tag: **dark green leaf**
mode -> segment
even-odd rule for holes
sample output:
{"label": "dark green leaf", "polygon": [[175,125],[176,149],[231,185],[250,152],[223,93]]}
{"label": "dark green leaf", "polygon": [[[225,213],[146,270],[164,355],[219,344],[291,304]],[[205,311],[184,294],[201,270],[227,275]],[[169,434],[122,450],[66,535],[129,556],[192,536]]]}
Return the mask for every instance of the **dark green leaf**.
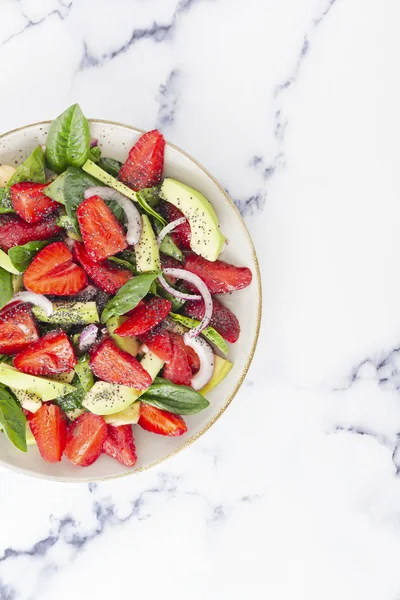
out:
{"label": "dark green leaf", "polygon": [[66,172],[61,173],[54,181],[43,190],[43,193],[58,203],[65,204],[64,193],[64,187]]}
{"label": "dark green leaf", "polygon": [[[171,235],[167,234],[163,239],[159,249],[161,253],[162,253],[174,258],[182,263],[183,255],[181,251],[176,245],[173,241]],[[158,221],[154,221],[154,228],[157,235],[158,235],[164,227]]]}
{"label": "dark green leaf", "polygon": [[93,387],[94,383],[94,379],[92,371],[89,365],[89,355],[84,355],[78,360],[78,364],[75,367],[75,371],[78,376],[81,385],[85,392],[87,392]]}
{"label": "dark green leaf", "polygon": [[0,188],[0,214],[4,214],[11,213],[15,212],[12,205],[11,196],[9,188]]}
{"label": "dark green leaf", "polygon": [[74,379],[71,385],[75,386],[75,391],[69,393],[54,400],[54,401],[62,410],[66,412],[81,408],[82,408],[82,402],[86,393],[77,375]]}
{"label": "dark green leaf", "polygon": [[46,148],[46,158],[51,168],[59,174],[69,166],[81,167],[88,158],[90,150],[90,135],[88,122],[77,103],[70,107],[54,120],[50,127],[47,139]]}
{"label": "dark green leaf", "polygon": [[[228,348],[227,344],[223,338],[214,328],[210,327],[206,327],[201,333],[204,337],[218,348],[223,354],[228,355]],[[170,313],[170,317],[176,322],[181,324],[190,329],[195,328],[200,322],[200,321],[178,314]]]}
{"label": "dark green leaf", "polygon": [[17,270],[21,272],[25,271],[36,254],[51,241],[49,240],[47,241],[35,241],[29,242],[21,246],[15,246],[8,251],[8,255],[13,265]]}
{"label": "dark green leaf", "polygon": [[163,378],[156,378],[152,385],[141,395],[140,400],[157,408],[181,415],[188,415],[197,413],[205,409],[209,406],[209,402],[199,393],[190,387],[182,385],[177,385]]}
{"label": "dark green leaf", "polygon": [[98,163],[99,167],[100,167],[108,173],[112,175],[113,177],[117,177],[117,176],[122,165],[122,163],[112,158],[106,157],[101,157]]}
{"label": "dark green leaf", "polygon": [[24,162],[19,166],[17,168],[15,172],[7,183],[7,188],[14,184],[26,181],[30,181],[38,183],[45,183],[46,179],[45,172],[44,154],[42,149],[39,145]]}
{"label": "dark green leaf", "polygon": [[24,452],[27,452],[26,435],[26,417],[20,405],[12,393],[4,385],[0,384],[0,423],[9,440],[13,443],[15,447]]}
{"label": "dark green leaf", "polygon": [[11,299],[13,295],[12,274],[0,267],[0,308],[6,305]]}
{"label": "dark green leaf", "polygon": [[151,207],[146,198],[145,190],[141,190],[136,193],[138,203],[145,212],[150,215],[158,221],[163,226],[167,225],[167,221],[158,213]]}
{"label": "dark green leaf", "polygon": [[160,274],[160,272],[154,273],[146,273],[132,278],[120,288],[116,294],[106,305],[101,316],[102,323],[105,323],[110,317],[123,315],[137,306],[140,300],[144,298],[148,294],[151,284]]}
{"label": "dark green leaf", "polygon": [[143,188],[140,192],[140,193],[142,197],[147,203],[147,204],[153,208],[160,203],[160,185],[149,188]]}
{"label": "dark green leaf", "polygon": [[101,155],[101,151],[99,147],[97,146],[93,146],[95,147],[90,148],[89,155],[89,159],[96,163],[98,163]]}
{"label": "dark green leaf", "polygon": [[123,267],[130,270],[134,273],[136,273],[136,261],[135,256],[133,252],[129,252],[132,256],[133,260],[129,260],[123,257],[123,253],[119,256],[118,257],[114,256],[110,256],[109,259],[110,260]]}

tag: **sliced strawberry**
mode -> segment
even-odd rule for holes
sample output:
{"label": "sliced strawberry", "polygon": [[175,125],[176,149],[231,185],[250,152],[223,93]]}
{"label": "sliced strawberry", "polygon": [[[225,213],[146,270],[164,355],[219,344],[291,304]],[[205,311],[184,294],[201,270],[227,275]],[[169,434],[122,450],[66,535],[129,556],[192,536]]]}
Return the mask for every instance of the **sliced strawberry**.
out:
{"label": "sliced strawberry", "polygon": [[129,386],[142,391],[151,385],[152,379],[148,372],[144,369],[136,358],[124,351],[120,349],[107,337],[91,352],[90,365],[93,372],[99,379],[112,383]]}
{"label": "sliced strawberry", "polygon": [[137,461],[136,450],[131,425],[114,426],[108,425],[108,434],[103,446],[103,452],[109,456],[115,459],[123,465],[129,467],[133,467]]}
{"label": "sliced strawberry", "polygon": [[14,302],[3,308],[0,312],[0,353],[9,355],[18,353],[25,349],[32,343],[39,339],[39,336],[30,306],[24,303]]}
{"label": "sliced strawberry", "polygon": [[[175,244],[182,250],[190,250],[191,231],[189,222],[187,221],[176,227],[171,234],[171,236]],[[184,216],[182,212],[172,204],[162,200],[158,208],[160,212],[169,223]]]}
{"label": "sliced strawberry", "polygon": [[252,274],[249,268],[245,267],[238,267],[219,260],[212,262],[193,253],[186,255],[185,269],[199,276],[205,283],[212,294],[230,292],[242,289],[250,285],[252,278]]}
{"label": "sliced strawberry", "polygon": [[163,298],[154,297],[147,302],[137,306],[132,312],[131,316],[121,325],[115,330],[115,335],[116,334],[122,337],[140,335],[148,331],[163,321],[171,310],[172,304],[170,301]]}
{"label": "sliced strawberry", "polygon": [[39,410],[29,416],[29,422],[30,428],[35,439],[40,453],[43,458],[46,462],[53,463],[60,461],[64,451],[66,443],[67,431],[67,426],[62,411],[58,406],[48,403],[43,403]]}
{"label": "sliced strawberry", "polygon": [[50,217],[36,224],[29,224],[16,215],[8,214],[0,216],[0,248],[7,252],[11,248],[18,245],[23,245],[31,241],[38,241],[47,240],[61,233],[62,229],[56,225],[55,217]]}
{"label": "sliced strawberry", "polygon": [[161,327],[157,327],[146,333],[140,335],[140,341],[147,345],[150,350],[164,362],[169,362],[173,356],[173,352],[171,339],[169,333]]}
{"label": "sliced strawberry", "polygon": [[173,335],[172,340],[173,356],[169,363],[165,364],[163,377],[179,385],[186,385],[190,386],[192,377],[192,373],[182,336],[177,335]]}
{"label": "sliced strawberry", "polygon": [[188,363],[191,369],[192,374],[194,374],[198,372],[200,368],[200,361],[199,357],[195,351],[190,347],[185,345],[185,351],[187,355]]}
{"label": "sliced strawberry", "polygon": [[[240,334],[240,325],[238,319],[231,311],[231,310],[214,297],[213,300],[213,309],[210,324],[225,340],[231,343],[235,343],[238,339]],[[185,303],[184,310],[185,314],[193,318],[200,320],[203,318],[205,310],[204,302],[200,301],[189,301]]]}
{"label": "sliced strawberry", "polygon": [[23,280],[25,288],[36,293],[42,294],[63,295],[73,295],[83,289],[87,284],[87,277],[83,269],[77,265],[72,260],[72,255],[65,244],[61,242],[54,242],[41,250],[35,257],[24,274]]}
{"label": "sliced strawberry", "polygon": [[69,339],[65,332],[59,330],[51,331],[22,351],[14,358],[14,366],[19,370],[25,373],[36,375],[49,375],[68,372],[72,370],[77,363],[73,348]]}
{"label": "sliced strawberry", "polygon": [[77,217],[82,237],[87,251],[93,260],[99,262],[127,248],[128,246],[123,228],[101,197],[97,196],[92,196],[80,204],[77,210]]}
{"label": "sliced strawberry", "polygon": [[85,467],[90,465],[95,462],[102,452],[103,445],[107,437],[107,425],[103,417],[89,412],[85,412],[68,427],[67,441],[65,449],[65,456],[75,465]]}
{"label": "sliced strawberry", "polygon": [[73,252],[74,256],[97,287],[110,294],[115,294],[119,288],[127,282],[132,276],[132,272],[122,268],[108,260],[100,263],[93,260],[86,250],[84,244],[76,242],[75,243]]}
{"label": "sliced strawberry", "polygon": [[142,402],[140,406],[140,416],[138,424],[145,430],[158,434],[166,436],[180,436],[187,432],[187,427],[182,417],[178,415],[162,410]]}
{"label": "sliced strawberry", "polygon": [[163,135],[157,130],[152,130],[142,135],[130,151],[127,160],[121,168],[118,175],[118,179],[136,191],[146,188],[154,186],[160,182],[163,170],[164,160],[165,141]]}
{"label": "sliced strawberry", "polygon": [[23,182],[12,185],[10,189],[12,202],[15,212],[25,221],[29,223],[37,223],[41,221],[59,208],[59,204],[51,199],[42,192],[46,188],[48,184],[43,184],[28,182]]}

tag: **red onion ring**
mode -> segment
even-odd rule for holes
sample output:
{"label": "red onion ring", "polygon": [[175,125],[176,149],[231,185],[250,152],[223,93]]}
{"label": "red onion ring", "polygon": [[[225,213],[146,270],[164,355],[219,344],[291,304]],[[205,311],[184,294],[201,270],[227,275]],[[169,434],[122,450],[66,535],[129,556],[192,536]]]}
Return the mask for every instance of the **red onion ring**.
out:
{"label": "red onion ring", "polygon": [[85,353],[93,345],[96,340],[98,333],[98,327],[94,324],[90,324],[82,330],[79,338],[78,347],[81,353]]}
{"label": "red onion ring", "polygon": [[212,377],[214,372],[214,354],[209,344],[204,339],[199,337],[193,338],[190,336],[190,332],[186,332],[183,337],[185,345],[190,347],[195,351],[199,358],[200,362],[200,370],[192,377],[191,386],[196,390],[203,388],[208,383]]}
{"label": "red onion ring", "polygon": [[198,295],[185,293],[178,290],[177,290],[168,284],[168,283],[162,275],[161,274],[158,278],[159,282],[166,291],[175,297],[180,299],[183,300],[201,300],[202,296]]}
{"label": "red onion ring", "polygon": [[178,226],[186,222],[186,218],[185,217],[181,217],[171,222],[164,227],[160,232],[157,238],[157,242],[158,246],[160,246],[165,236]]}
{"label": "red onion ring", "polygon": [[50,317],[53,312],[53,305],[51,301],[43,295],[34,293],[32,292],[25,291],[16,293],[10,301],[10,302],[19,301],[23,302],[30,303],[41,308],[47,317]]}

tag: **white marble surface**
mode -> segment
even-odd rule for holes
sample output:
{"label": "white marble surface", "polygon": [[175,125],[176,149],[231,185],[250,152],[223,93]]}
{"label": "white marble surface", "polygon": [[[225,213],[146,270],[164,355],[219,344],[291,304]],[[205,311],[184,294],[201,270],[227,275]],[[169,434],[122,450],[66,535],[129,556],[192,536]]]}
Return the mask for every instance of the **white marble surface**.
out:
{"label": "white marble surface", "polygon": [[396,451],[400,426],[400,258],[399,105],[400,5],[394,0],[62,0],[0,0],[0,131],[54,116],[77,100],[88,116],[118,120],[144,128],[161,127],[167,138],[201,160],[227,188],[245,216],[259,253],[265,292],[263,329],[257,354],[243,388],[223,418],[195,445],[153,471],[119,481],[95,485],[56,485],[5,472],[0,473],[0,600],[38,600],[130,597],[199,600],[239,598],[286,600],[399,600],[400,506],[400,452]]}

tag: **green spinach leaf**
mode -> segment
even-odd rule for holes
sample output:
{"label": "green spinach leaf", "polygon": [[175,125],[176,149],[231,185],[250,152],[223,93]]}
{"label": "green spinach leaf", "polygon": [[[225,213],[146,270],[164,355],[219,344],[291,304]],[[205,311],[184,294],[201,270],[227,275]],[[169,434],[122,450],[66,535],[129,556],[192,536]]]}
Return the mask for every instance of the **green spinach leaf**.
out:
{"label": "green spinach leaf", "polygon": [[163,226],[163,227],[167,225],[167,221],[158,213],[151,207],[147,200],[146,194],[144,192],[147,190],[141,190],[137,192],[136,191],[136,195],[138,203],[145,212],[151,216]]}
{"label": "green spinach leaf", "polygon": [[100,167],[105,171],[110,174],[114,177],[117,177],[118,174],[121,167],[122,167],[122,163],[112,158],[106,157],[101,157],[98,162],[99,167]]}
{"label": "green spinach leaf", "polygon": [[7,183],[7,188],[17,183],[28,181],[39,183],[45,183],[46,179],[45,170],[44,152],[39,145],[24,162],[19,166],[17,168],[15,172]]}
{"label": "green spinach leaf", "polygon": [[12,205],[11,196],[9,188],[0,188],[0,214],[4,214],[11,213],[15,212]]}
{"label": "green spinach leaf", "polygon": [[188,415],[197,413],[205,409],[209,406],[209,402],[199,393],[190,387],[182,385],[177,385],[163,378],[156,378],[152,385],[140,396],[140,400],[157,408],[181,415]]}
{"label": "green spinach leaf", "polygon": [[20,272],[25,271],[37,253],[52,240],[47,240],[45,241],[35,241],[29,242],[21,246],[15,246],[8,251],[8,255],[14,267]]}
{"label": "green spinach leaf", "polygon": [[89,159],[96,163],[98,163],[100,159],[101,155],[101,151],[99,147],[97,146],[93,146],[95,147],[90,148],[89,155]]}
{"label": "green spinach leaf", "polygon": [[82,402],[86,393],[77,375],[74,379],[71,385],[75,386],[75,390],[63,396],[58,397],[54,402],[64,411],[66,412],[81,408],[82,408]]}
{"label": "green spinach leaf", "polygon": [[90,139],[89,124],[78,104],[74,104],[65,111],[53,121],[50,127],[47,139],[46,148],[46,157],[50,166],[55,172],[60,173],[70,166],[80,167],[88,159],[90,150]]}
{"label": "green spinach leaf", "polygon": [[[227,344],[224,339],[214,328],[210,327],[206,327],[201,333],[205,338],[216,346],[223,354],[228,355],[228,348]],[[181,324],[190,329],[194,328],[201,322],[199,321],[179,314],[171,313],[168,315],[176,322]]]}
{"label": "green spinach leaf", "polygon": [[76,167],[69,167],[65,173],[64,184],[64,197],[65,209],[73,224],[74,224],[75,232],[79,234],[79,229],[76,216],[76,210],[84,198],[84,193],[87,188],[98,185],[98,181],[78,168]]}
{"label": "green spinach leaf", "polygon": [[2,384],[0,384],[0,423],[9,440],[13,443],[15,447],[24,452],[27,452],[26,433],[26,417],[20,405],[12,393]]}
{"label": "green spinach leaf", "polygon": [[126,250],[119,254],[119,256],[110,256],[108,259],[123,267],[130,270],[134,273],[136,273],[136,256],[134,251]]}
{"label": "green spinach leaf", "polygon": [[13,295],[12,274],[0,267],[0,308],[6,305],[11,299]]}
{"label": "green spinach leaf", "polygon": [[65,204],[64,193],[64,187],[66,172],[61,173],[54,181],[43,190],[43,193],[58,203]]}
{"label": "green spinach leaf", "polygon": [[119,289],[116,294],[106,305],[101,316],[101,322],[104,323],[112,316],[118,316],[122,315],[136,307],[140,300],[144,298],[148,293],[152,282],[160,275],[160,271],[153,273],[145,273],[132,278]]}

